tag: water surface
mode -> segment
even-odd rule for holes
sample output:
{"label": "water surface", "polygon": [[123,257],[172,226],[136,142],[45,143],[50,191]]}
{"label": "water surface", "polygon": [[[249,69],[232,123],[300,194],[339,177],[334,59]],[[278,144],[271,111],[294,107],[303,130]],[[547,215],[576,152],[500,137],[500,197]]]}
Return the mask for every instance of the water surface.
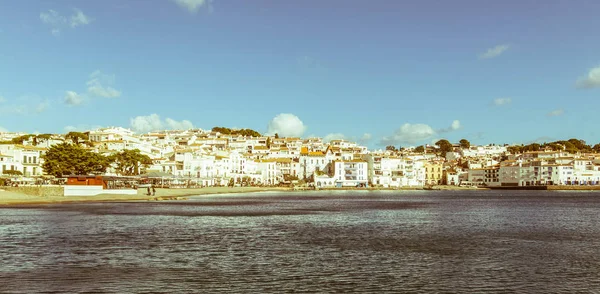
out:
{"label": "water surface", "polygon": [[495,292],[548,293],[596,293],[600,291],[600,192],[513,191],[363,191],[357,192],[261,193],[257,194],[205,196],[186,201],[165,202],[64,204],[0,208],[0,293],[75,292],[126,293],[137,292],[399,292],[422,293],[442,292],[467,293]]}

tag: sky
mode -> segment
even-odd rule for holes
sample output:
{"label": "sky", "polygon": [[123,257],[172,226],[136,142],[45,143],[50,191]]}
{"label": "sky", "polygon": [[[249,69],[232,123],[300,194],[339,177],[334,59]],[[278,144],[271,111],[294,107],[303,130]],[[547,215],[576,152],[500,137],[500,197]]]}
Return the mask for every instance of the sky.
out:
{"label": "sky", "polygon": [[443,138],[456,142],[464,137],[474,144],[530,143],[579,138],[593,144],[600,142],[597,113],[600,108],[600,40],[598,36],[600,1],[592,0],[557,1],[519,0],[510,1],[446,0],[399,1],[329,0],[282,1],[278,0],[114,0],[94,1],[72,0],[38,0],[18,1],[0,0],[0,131],[38,133],[61,133],[113,126],[130,128],[139,133],[162,129],[211,128],[215,126],[253,129],[265,134],[354,140],[375,149],[390,145],[406,147],[432,143]]}

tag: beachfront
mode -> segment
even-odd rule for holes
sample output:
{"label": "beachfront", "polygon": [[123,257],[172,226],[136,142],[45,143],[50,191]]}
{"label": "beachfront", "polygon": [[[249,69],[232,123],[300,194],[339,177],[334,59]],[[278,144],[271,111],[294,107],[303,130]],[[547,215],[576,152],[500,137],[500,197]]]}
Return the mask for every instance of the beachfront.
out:
{"label": "beachfront", "polygon": [[211,195],[216,194],[261,192],[272,191],[288,191],[292,190],[288,188],[271,187],[204,187],[206,188],[188,189],[167,189],[157,188],[155,196],[148,196],[145,189],[139,189],[137,195],[115,194],[103,194],[95,196],[43,196],[29,195],[24,193],[0,189],[0,205],[17,205],[40,204],[65,203],[74,202],[91,202],[114,201],[150,201],[171,199],[176,200],[177,198],[184,199],[188,196]]}

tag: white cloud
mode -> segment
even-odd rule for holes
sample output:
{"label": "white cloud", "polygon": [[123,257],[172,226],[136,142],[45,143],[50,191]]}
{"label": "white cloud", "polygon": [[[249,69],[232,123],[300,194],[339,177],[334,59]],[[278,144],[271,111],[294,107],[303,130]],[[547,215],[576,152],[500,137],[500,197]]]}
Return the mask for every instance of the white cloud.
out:
{"label": "white cloud", "polygon": [[430,126],[426,124],[414,124],[406,123],[398,129],[390,136],[383,137],[379,143],[384,146],[390,145],[413,144],[423,141],[432,139],[436,136],[441,133],[445,133],[455,131],[461,128],[461,124],[459,120],[454,120],[451,125],[447,128],[441,129],[437,131]]}
{"label": "white cloud", "polygon": [[90,78],[86,84],[88,87],[88,91],[91,95],[100,97],[111,98],[115,98],[121,96],[121,92],[112,87],[115,82],[115,75],[107,75],[98,70],[97,70],[91,74]]}
{"label": "white cloud", "polygon": [[145,133],[156,130],[159,130],[163,128],[163,124],[161,120],[159,115],[155,114],[152,114],[148,116],[138,116],[134,118],[130,119],[130,125],[132,129],[136,132],[141,133]]}
{"label": "white cloud", "polygon": [[461,124],[459,120],[454,120],[450,126],[449,127],[438,130],[437,133],[446,133],[450,132],[455,131],[461,128]]}
{"label": "white cloud", "polygon": [[177,121],[167,117],[164,122],[158,114],[152,114],[147,116],[139,116],[130,119],[130,126],[132,130],[138,133],[145,133],[158,130],[172,129],[183,130],[195,128],[189,120]]}
{"label": "white cloud", "polygon": [[80,9],[75,9],[74,8],[75,12],[70,18],[70,25],[73,29],[74,28],[78,26],[90,24],[93,19],[89,18],[91,17],[85,15]]}
{"label": "white cloud", "polygon": [[38,103],[35,108],[35,112],[37,113],[41,113],[45,111],[46,111],[49,106],[49,102],[48,101],[44,101],[39,103]]}
{"label": "white cloud", "polygon": [[551,117],[558,116],[559,116],[563,115],[565,111],[562,109],[558,109],[554,110],[548,113],[547,115]]}
{"label": "white cloud", "polygon": [[512,100],[511,98],[497,98],[493,100],[493,104],[497,106],[500,106],[509,104],[513,101]]}
{"label": "white cloud", "polygon": [[361,137],[359,141],[364,142],[369,142],[367,141],[371,140],[372,136],[370,133],[364,133],[362,137]]}
{"label": "white cloud", "polygon": [[188,120],[177,121],[170,118],[167,118],[165,121],[169,129],[180,130],[186,130],[193,129],[194,127],[192,123]]}
{"label": "white cloud", "polygon": [[458,120],[454,120],[451,125],[451,129],[453,130],[457,130],[460,129],[461,125],[460,121]]}
{"label": "white cloud", "polygon": [[587,76],[581,78],[577,81],[576,85],[578,88],[589,89],[593,88],[600,87],[600,66],[594,68],[591,68]]}
{"label": "white cloud", "polygon": [[26,115],[44,112],[50,105],[49,100],[43,100],[39,97],[34,95],[25,95],[13,100],[17,103],[6,104],[2,102],[6,101],[3,97],[0,103],[4,104],[0,108],[0,114],[7,114]]}
{"label": "white cloud", "polygon": [[479,59],[487,59],[496,57],[500,55],[510,48],[510,45],[506,44],[501,44],[503,45],[498,45],[494,47],[489,49],[484,53],[479,55]]}
{"label": "white cloud", "polygon": [[51,9],[46,12],[44,12],[40,13],[40,18],[42,22],[53,27],[58,27],[64,25],[67,21],[67,20],[64,16],[60,15],[57,11]]}
{"label": "white cloud", "polygon": [[68,18],[60,14],[58,11],[51,9],[46,12],[40,12],[40,20],[45,24],[51,28],[50,32],[55,36],[59,36],[63,28],[69,28],[67,27],[75,28],[79,26],[87,25],[93,21],[93,19],[86,15],[79,9],[75,8],[73,14]]}
{"label": "white cloud", "polygon": [[267,135],[274,135],[276,132],[279,136],[286,137],[301,137],[304,133],[306,131],[306,127],[302,121],[296,116],[292,114],[288,113],[281,113],[276,116],[269,122],[267,131]]}
{"label": "white cloud", "polygon": [[414,143],[428,139],[436,135],[436,133],[433,128],[428,125],[424,124],[414,124],[406,123],[398,129],[395,132],[392,136],[384,137],[381,141],[382,145],[397,145],[403,143],[414,144]]}
{"label": "white cloud", "polygon": [[333,140],[349,140],[349,138],[343,134],[341,133],[330,133],[323,137],[322,141],[325,143],[328,143]]}
{"label": "white cloud", "polygon": [[209,0],[171,0],[181,7],[188,10],[191,13],[196,13],[200,10],[199,9],[205,6],[210,8],[210,3],[213,1]]}
{"label": "white cloud", "polygon": [[83,97],[77,93],[73,91],[66,91],[66,93],[64,99],[64,103],[70,105],[74,106],[79,105],[84,101]]}

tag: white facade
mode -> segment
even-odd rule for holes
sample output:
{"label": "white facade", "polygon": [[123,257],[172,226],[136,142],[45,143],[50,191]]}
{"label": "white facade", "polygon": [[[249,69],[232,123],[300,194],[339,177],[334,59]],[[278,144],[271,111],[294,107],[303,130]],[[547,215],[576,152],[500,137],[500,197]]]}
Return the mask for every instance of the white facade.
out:
{"label": "white facade", "polygon": [[335,182],[337,187],[345,187],[368,186],[368,165],[366,161],[333,161],[333,178]]}

